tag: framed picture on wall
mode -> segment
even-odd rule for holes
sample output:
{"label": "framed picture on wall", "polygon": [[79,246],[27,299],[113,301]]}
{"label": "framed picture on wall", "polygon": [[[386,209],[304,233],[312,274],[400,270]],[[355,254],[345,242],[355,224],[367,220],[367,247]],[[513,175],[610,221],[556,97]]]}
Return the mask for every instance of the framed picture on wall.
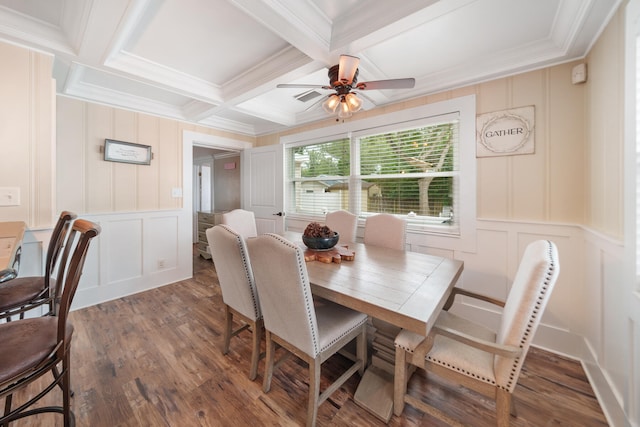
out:
{"label": "framed picture on wall", "polygon": [[104,160],[107,161],[127,163],[143,165],[150,165],[152,156],[151,146],[126,142],[109,139],[105,139],[104,150]]}

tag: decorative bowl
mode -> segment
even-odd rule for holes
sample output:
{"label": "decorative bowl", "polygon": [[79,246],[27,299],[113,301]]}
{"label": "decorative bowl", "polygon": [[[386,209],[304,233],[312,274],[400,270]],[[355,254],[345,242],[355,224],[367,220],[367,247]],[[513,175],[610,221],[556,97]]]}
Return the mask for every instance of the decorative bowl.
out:
{"label": "decorative bowl", "polygon": [[310,249],[317,250],[327,250],[333,248],[337,243],[339,239],[339,234],[335,231],[333,237],[316,237],[302,236],[303,243]]}

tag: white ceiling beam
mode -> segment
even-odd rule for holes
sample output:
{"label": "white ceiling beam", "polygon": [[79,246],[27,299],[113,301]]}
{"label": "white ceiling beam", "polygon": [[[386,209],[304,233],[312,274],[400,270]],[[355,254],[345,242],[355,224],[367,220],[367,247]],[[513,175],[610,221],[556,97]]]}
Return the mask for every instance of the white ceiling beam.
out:
{"label": "white ceiling beam", "polygon": [[298,0],[267,0],[263,1],[247,0],[231,0],[232,3],[293,46],[314,60],[328,63],[330,59],[328,55],[332,29],[330,20],[311,3]]}
{"label": "white ceiling beam", "polygon": [[74,47],[69,40],[61,27],[48,24],[16,12],[6,8],[0,8],[0,37],[42,50],[64,53],[70,55],[76,55]]}
{"label": "white ceiling beam", "polygon": [[313,61],[307,56],[293,48],[287,48],[272,57],[268,60],[243,73],[224,85],[222,89],[225,102],[242,102],[253,97],[274,89],[278,83],[285,83],[298,78],[303,77],[325,66],[324,64],[317,61]]}
{"label": "white ceiling beam", "polygon": [[372,46],[394,37],[411,29],[478,0],[406,0],[391,3],[385,0],[375,0],[377,1],[360,2],[348,13],[334,20],[330,47],[331,51],[344,53],[361,52]]}

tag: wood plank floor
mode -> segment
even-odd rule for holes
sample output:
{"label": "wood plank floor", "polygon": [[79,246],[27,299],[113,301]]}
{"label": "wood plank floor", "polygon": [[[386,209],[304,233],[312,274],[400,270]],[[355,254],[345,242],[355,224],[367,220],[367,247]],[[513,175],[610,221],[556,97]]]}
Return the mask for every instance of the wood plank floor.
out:
{"label": "wood plank floor", "polygon": [[[263,362],[256,382],[249,381],[250,333],[245,333],[234,339],[229,355],[221,355],[223,307],[217,279],[212,262],[194,256],[194,278],[73,312],[71,318],[75,326],[72,359],[73,408],[78,426],[102,427],[129,426],[299,426],[305,421],[308,385],[306,365],[292,357],[276,371],[270,392],[266,395],[261,389]],[[579,363],[544,351],[531,349],[514,395],[519,417],[511,420],[511,426],[606,426],[607,422]],[[428,380],[421,370],[410,379],[409,388],[413,395],[419,396],[468,425],[480,427],[495,425],[494,406],[492,402],[476,394],[442,382],[436,376]],[[353,403],[353,394],[359,378],[357,374],[319,408],[318,426],[382,426],[386,425]],[[447,425],[407,406],[402,417],[392,417],[389,426],[442,426]],[[18,421],[11,426],[62,426],[61,415],[47,414]],[[347,362],[338,355],[323,365],[323,384],[337,377]],[[46,401],[57,404],[62,398],[57,388]]]}

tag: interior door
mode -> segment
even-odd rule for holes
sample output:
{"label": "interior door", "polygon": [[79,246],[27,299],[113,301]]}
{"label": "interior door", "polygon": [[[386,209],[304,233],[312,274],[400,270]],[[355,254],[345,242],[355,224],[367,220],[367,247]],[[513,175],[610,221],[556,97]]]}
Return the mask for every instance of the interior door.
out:
{"label": "interior door", "polygon": [[284,193],[283,147],[280,143],[268,146],[246,149],[242,152],[243,178],[242,186],[243,190],[243,208],[254,212],[256,219],[257,230],[259,234],[268,232],[279,233],[284,231]]}

